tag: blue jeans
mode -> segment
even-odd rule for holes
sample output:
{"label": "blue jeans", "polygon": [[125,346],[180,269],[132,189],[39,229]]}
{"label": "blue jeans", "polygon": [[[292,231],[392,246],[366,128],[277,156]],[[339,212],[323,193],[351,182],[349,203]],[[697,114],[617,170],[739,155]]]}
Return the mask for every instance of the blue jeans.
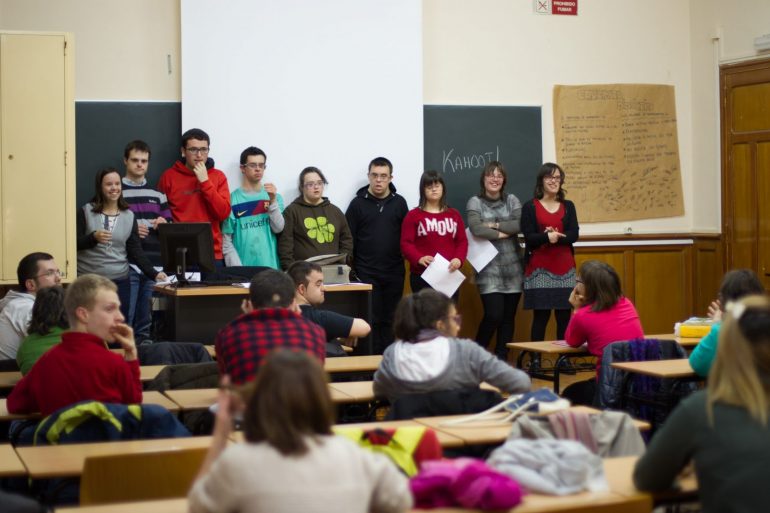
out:
{"label": "blue jeans", "polygon": [[130,269],[128,279],[130,283],[130,298],[128,312],[126,319],[126,323],[133,327],[135,339],[137,343],[150,338],[151,332],[152,313],[151,304],[153,288],[155,283],[143,274]]}

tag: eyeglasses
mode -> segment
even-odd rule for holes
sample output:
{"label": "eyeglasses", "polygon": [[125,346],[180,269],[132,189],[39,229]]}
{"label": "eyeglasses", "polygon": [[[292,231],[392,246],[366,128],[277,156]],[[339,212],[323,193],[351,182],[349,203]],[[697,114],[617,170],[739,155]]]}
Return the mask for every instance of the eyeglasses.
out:
{"label": "eyeglasses", "polygon": [[255,170],[259,169],[263,169],[267,168],[265,163],[249,163],[241,165],[250,169]]}
{"label": "eyeglasses", "polygon": [[554,182],[554,181],[559,182],[561,181],[561,175],[552,175],[550,176],[546,176],[542,179],[545,181]]}
{"label": "eyeglasses", "polygon": [[500,181],[504,180],[504,176],[499,174],[489,174],[491,175],[486,175],[486,178],[491,181]]}
{"label": "eyeglasses", "polygon": [[435,182],[425,186],[425,189],[429,189],[430,190],[435,189],[439,189],[443,187],[441,183],[439,182]]}
{"label": "eyeglasses", "polygon": [[193,148],[185,148],[185,152],[186,151],[193,154],[208,154],[210,148],[206,147],[199,147],[201,148],[195,147],[191,147]]}
{"label": "eyeglasses", "polygon": [[324,186],[324,182],[320,180],[318,181],[313,181],[305,182],[303,185],[304,188],[309,189],[317,187],[322,187]]}
{"label": "eyeglasses", "polygon": [[389,179],[391,175],[387,174],[383,174],[369,173],[369,177],[373,180],[378,181],[385,181]]}
{"label": "eyeglasses", "polygon": [[457,314],[457,315],[451,317],[454,322],[458,325],[461,325],[462,323],[462,316],[461,314]]}
{"label": "eyeglasses", "polygon": [[62,272],[58,269],[52,269],[44,272],[36,276],[36,278],[49,277],[53,277],[55,276],[60,277],[62,276]]}

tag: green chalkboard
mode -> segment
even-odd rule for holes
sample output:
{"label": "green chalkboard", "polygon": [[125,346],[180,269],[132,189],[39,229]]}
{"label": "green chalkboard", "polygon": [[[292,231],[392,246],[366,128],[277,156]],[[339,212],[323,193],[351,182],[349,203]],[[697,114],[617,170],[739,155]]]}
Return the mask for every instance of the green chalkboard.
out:
{"label": "green chalkboard", "polygon": [[149,170],[147,177],[149,183],[154,186],[162,172],[171,165],[179,155],[181,133],[181,102],[76,102],[76,190],[77,206],[82,205],[91,199],[94,193],[94,175],[103,167],[115,167],[122,175],[124,171],[123,158],[123,151],[127,143],[135,139],[141,139],[148,143],[152,151]]}
{"label": "green chalkboard", "polygon": [[434,169],[442,172],[447,185],[448,204],[461,212],[465,221],[465,207],[468,199],[479,192],[479,177],[485,165],[493,159],[502,162],[507,174],[506,192],[515,194],[522,204],[532,198],[536,174],[542,163],[541,107],[424,105],[424,162],[426,170]]}

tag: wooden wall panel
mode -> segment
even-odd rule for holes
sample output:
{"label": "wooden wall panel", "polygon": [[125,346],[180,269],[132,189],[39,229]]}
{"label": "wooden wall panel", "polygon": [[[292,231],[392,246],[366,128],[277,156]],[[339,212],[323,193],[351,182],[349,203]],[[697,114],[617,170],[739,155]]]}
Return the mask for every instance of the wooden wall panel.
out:
{"label": "wooden wall panel", "polygon": [[707,314],[708,305],[716,298],[723,274],[724,274],[722,245],[719,239],[713,240],[697,240],[693,248],[693,301],[694,315],[703,316]]}
{"label": "wooden wall panel", "polygon": [[692,281],[691,274],[692,265],[688,258],[691,252],[689,246],[681,247],[663,247],[657,248],[642,248],[634,253],[634,281],[635,291],[633,299],[646,333],[666,333],[673,332],[674,323],[689,318],[691,310],[691,291],[689,286]]}
{"label": "wooden wall panel", "polygon": [[732,149],[733,176],[731,180],[733,188],[733,196],[742,200],[735,201],[732,206],[733,229],[732,248],[732,267],[756,269],[757,240],[756,225],[755,177],[752,168],[751,146],[747,144],[735,144]]}

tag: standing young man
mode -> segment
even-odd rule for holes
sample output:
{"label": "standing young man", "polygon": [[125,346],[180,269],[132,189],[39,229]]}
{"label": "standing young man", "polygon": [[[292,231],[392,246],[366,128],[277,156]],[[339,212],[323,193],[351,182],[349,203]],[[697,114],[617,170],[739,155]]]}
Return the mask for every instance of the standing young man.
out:
{"label": "standing young man", "polygon": [[251,145],[240,154],[240,167],[243,177],[242,186],[231,193],[231,213],[222,226],[224,259],[227,266],[261,266],[281,269],[278,258],[276,234],[280,234],[284,227],[284,219],[282,213],[284,209],[283,199],[272,183],[262,183],[266,167],[266,154],[260,149]]}
{"label": "standing young man", "polygon": [[359,279],[363,282],[372,284],[373,339],[375,352],[381,354],[393,340],[392,323],[395,309],[402,295],[405,269],[400,249],[401,224],[408,211],[405,199],[397,193],[392,181],[393,165],[387,158],[379,157],[371,161],[368,168],[369,185],[361,188],[349,205],[346,216],[353,238],[354,267]]}
{"label": "standing young man", "polygon": [[[144,141],[135,140],[127,144],[124,150],[125,175],[122,180],[123,195],[137,222],[139,236],[144,254],[154,266],[161,266],[160,247],[157,229],[158,225],[171,221],[171,215],[165,195],[150,187],[146,180],[151,152],[150,148]],[[130,291],[130,301],[126,323],[133,328],[135,339],[140,342],[150,338],[151,318],[151,299],[154,282],[145,276],[134,264],[129,271]]]}
{"label": "standing young man", "polygon": [[214,243],[214,252],[216,260],[222,265],[223,261],[221,222],[227,219],[230,212],[230,195],[226,177],[223,172],[213,167],[213,160],[209,161],[210,139],[207,133],[200,129],[194,128],[182,134],[181,158],[170,168],[165,171],[158,182],[158,189],[167,196],[174,222],[210,222]]}

